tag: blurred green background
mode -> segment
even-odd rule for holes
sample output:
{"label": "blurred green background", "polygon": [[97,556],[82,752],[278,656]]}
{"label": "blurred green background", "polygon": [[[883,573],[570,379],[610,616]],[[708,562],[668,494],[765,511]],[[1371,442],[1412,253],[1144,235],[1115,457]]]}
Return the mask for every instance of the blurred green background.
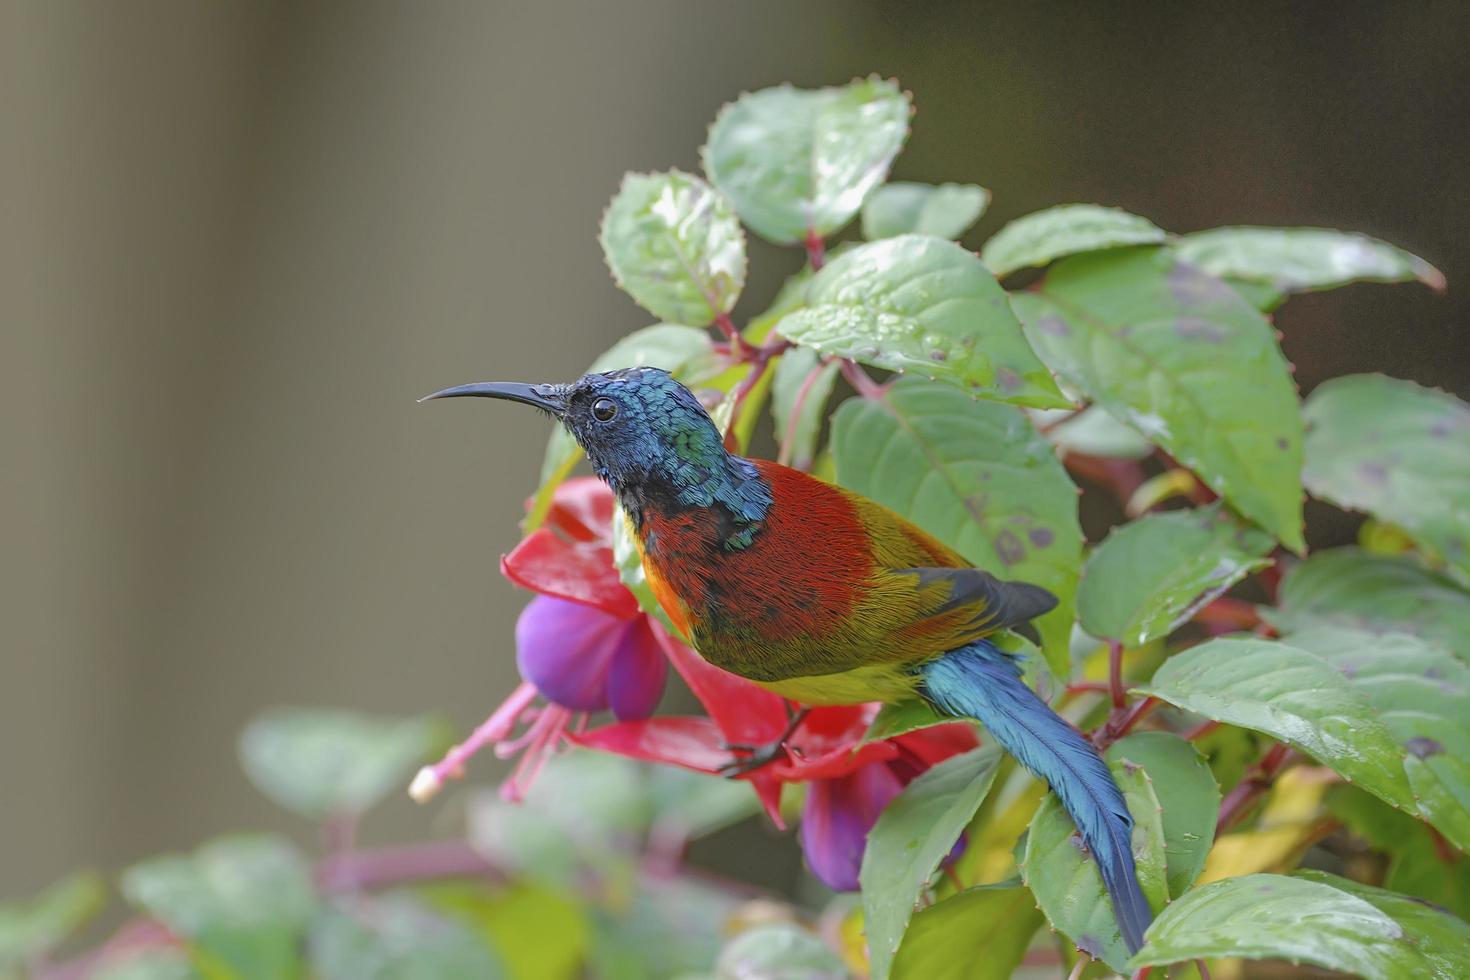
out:
{"label": "blurred green background", "polygon": [[[1061,201],[1116,203],[1176,232],[1232,223],[1327,225],[1377,234],[1431,260],[1449,276],[1450,292],[1361,286],[1293,300],[1279,321],[1304,390],[1332,375],[1375,369],[1470,396],[1470,264],[1465,229],[1470,207],[1470,15],[1460,5],[1194,5],[742,3],[94,3],[0,2],[0,796],[0,899],[28,893],[79,864],[109,868],[240,826],[302,828],[250,789],[235,760],[235,733],[263,705],[324,704],[404,714],[437,709],[466,730],[513,686],[512,620],[524,600],[496,572],[540,460],[544,423],[480,405],[416,406],[413,399],[442,385],[483,378],[566,380],[646,316],[611,286],[595,240],[596,222],[625,169],[696,168],[705,127],[725,99],[784,80],[815,87],[875,71],[900,78],[920,108],[897,178],[981,182],[996,196],[971,245],[1014,216]],[[448,833],[449,808],[397,802],[367,825],[368,841]],[[757,245],[747,297],[759,304],[798,257]],[[772,844],[767,878],[794,866],[791,850]],[[1320,525],[1315,543],[1349,535],[1351,526]]]}

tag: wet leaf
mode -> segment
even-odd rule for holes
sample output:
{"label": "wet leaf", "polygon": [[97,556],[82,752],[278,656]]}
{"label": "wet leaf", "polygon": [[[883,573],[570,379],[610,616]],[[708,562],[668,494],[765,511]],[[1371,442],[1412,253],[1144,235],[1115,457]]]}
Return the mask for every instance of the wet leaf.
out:
{"label": "wet leaf", "polygon": [[1181,236],[1175,246],[1181,257],[1216,276],[1262,284],[1287,293],[1331,288],[1357,281],[1397,282],[1418,280],[1439,291],[1445,288],[1444,276],[1429,263],[1393,245],[1359,234],[1318,228],[1278,228],[1239,226],[1213,229]]}
{"label": "wet leaf", "polygon": [[1446,561],[1464,581],[1470,581],[1470,467],[1470,405],[1446,393],[1380,375],[1357,375],[1332,379],[1319,386],[1303,405],[1306,430],[1304,482],[1314,495],[1346,508],[1366,512],[1398,526],[1428,551]]}
{"label": "wet leaf", "polygon": [[1228,879],[1194,890],[1167,908],[1148,931],[1146,947],[1127,964],[1129,969],[1207,957],[1290,960],[1366,977],[1464,977],[1470,969],[1470,927],[1454,917],[1401,896],[1318,872],[1303,872],[1291,877],[1263,874]]}
{"label": "wet leaf", "polygon": [[883,400],[851,399],[839,408],[833,419],[831,446],[840,483],[891,508],[951,546],[975,566],[1007,580],[1020,580],[1044,587],[1058,597],[1058,608],[1037,620],[1048,664],[1059,679],[1070,677],[1068,648],[1082,540],[1077,514],[1077,492],[1052,449],[1019,410],[990,402],[975,402],[955,388],[910,380],[895,385]]}
{"label": "wet leaf", "polygon": [[829,262],[808,284],[807,305],[782,317],[775,330],[797,343],[888,370],[908,372],[954,384],[979,397],[1035,407],[1067,406],[1046,368],[1031,349],[998,283],[973,254],[954,243],[926,236],[906,235],[858,246]]}
{"label": "wet leaf", "polygon": [[1251,638],[1221,638],[1193,647],[1166,660],[1142,691],[1204,717],[1271,735],[1312,757],[1391,804],[1413,811],[1415,805],[1402,762],[1402,752],[1369,703],[1337,670],[1318,656],[1282,642]]}
{"label": "wet leaf", "polygon": [[662,174],[628,174],[603,218],[599,239],[607,262],[619,286],[656,317],[669,322],[702,327],[733,308],[744,285],[746,272],[745,235],[730,204],[700,178],[674,170]]}
{"label": "wet leaf", "polygon": [[1403,764],[1420,813],[1462,851],[1470,851],[1470,668],[1447,651],[1412,635],[1400,633],[1375,634],[1336,626],[1317,626],[1287,634],[1287,642],[1317,654],[1340,671],[1369,702],[1403,749]]}
{"label": "wet leaf", "polygon": [[1216,504],[1198,509],[1149,514],[1114,529],[1089,557],[1084,566],[1077,601],[1081,628],[1096,636],[1115,639],[1130,649],[1170,633],[1203,606],[1254,570],[1264,566],[1274,543],[1270,535],[1242,522]]}
{"label": "wet leaf", "polygon": [[985,188],[967,184],[950,184],[934,185],[906,182],[892,182],[878,188],[867,200],[862,211],[863,237],[870,241],[911,233],[927,235],[958,241],[984,212],[990,200],[990,193]]}
{"label": "wet leaf", "polygon": [[[1065,935],[1080,949],[1119,969],[1129,956],[1096,863],[1082,845],[1073,822],[1054,794],[1046,795],[1030,824],[1021,861],[1024,879],[1052,926]],[[1122,739],[1105,755],[1134,821],[1132,845],[1139,883],[1156,912],[1168,899],[1166,841],[1161,804],[1146,770],[1130,756],[1130,739]]]}
{"label": "wet leaf", "polygon": [[701,157],[710,180],[732,201],[742,220],[760,236],[781,245],[800,241],[810,232],[823,237],[843,227],[859,210],[867,196],[883,182],[906,137],[912,104],[895,82],[872,77],[841,87],[804,90],[785,85],[747,94],[722,109],[712,126]]}
{"label": "wet leaf", "polygon": [[1154,244],[1165,242],[1166,233],[1146,219],[1119,209],[1088,204],[1073,204],[1053,207],[1014,219],[999,231],[981,248],[980,259],[998,277],[1023,268],[1045,265],[1064,256],[1131,245]]}
{"label": "wet leaf", "polygon": [[1470,664],[1470,594],[1409,558],[1374,555],[1355,548],[1338,548],[1316,553],[1289,572],[1282,583],[1279,606],[1261,610],[1268,620],[1284,632],[1324,623],[1346,626],[1377,632],[1407,632],[1450,650],[1463,662]]}
{"label": "wet leaf", "polygon": [[916,778],[887,806],[868,836],[860,876],[873,980],[886,979],[914,909],[915,902],[985,797],[994,778],[1001,756],[995,747],[983,747],[945,760]]}
{"label": "wet leaf", "polygon": [[240,738],[239,751],[243,767],[256,787],[282,807],[311,818],[362,814],[391,793],[399,791],[414,771],[447,741],[443,725],[429,718],[387,718],[323,709],[274,709],[261,714],[247,726]]}
{"label": "wet leaf", "polygon": [[895,958],[891,974],[892,980],[1008,980],[1019,966],[1033,935],[1044,921],[1030,892],[1021,886],[992,885],[967,889],[919,911],[912,919]]}
{"label": "wet leaf", "polygon": [[1294,551],[1302,551],[1301,424],[1295,387],[1269,323],[1224,283],[1179,260],[1167,249],[1144,247],[1085,254],[1066,259],[1051,269],[1036,292],[1013,294],[1012,301],[1038,354],[1067,381],[1189,468],[1245,516],[1263,526]]}

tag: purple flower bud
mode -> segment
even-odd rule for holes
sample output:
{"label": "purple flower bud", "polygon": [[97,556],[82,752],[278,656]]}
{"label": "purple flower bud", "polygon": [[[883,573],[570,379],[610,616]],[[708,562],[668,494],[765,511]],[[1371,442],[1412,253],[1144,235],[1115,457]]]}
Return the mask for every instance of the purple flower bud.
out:
{"label": "purple flower bud", "polygon": [[517,663],[523,677],[534,684],[547,700],[572,710],[592,712],[610,708],[620,721],[649,717],[661,698],[668,665],[644,615],[625,620],[589,606],[543,595],[533,598],[522,613],[516,627]]}

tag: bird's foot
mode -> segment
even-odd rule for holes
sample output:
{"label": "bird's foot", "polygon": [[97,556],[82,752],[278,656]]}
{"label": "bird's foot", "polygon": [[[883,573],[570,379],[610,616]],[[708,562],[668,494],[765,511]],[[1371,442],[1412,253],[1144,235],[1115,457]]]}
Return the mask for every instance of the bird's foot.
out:
{"label": "bird's foot", "polygon": [[787,742],[808,714],[809,708],[798,711],[789,711],[788,726],[778,738],[768,743],[758,745],[754,744],[726,743],[723,748],[741,756],[717,770],[719,775],[733,779],[755,771],[774,761],[781,756],[787,747]]}

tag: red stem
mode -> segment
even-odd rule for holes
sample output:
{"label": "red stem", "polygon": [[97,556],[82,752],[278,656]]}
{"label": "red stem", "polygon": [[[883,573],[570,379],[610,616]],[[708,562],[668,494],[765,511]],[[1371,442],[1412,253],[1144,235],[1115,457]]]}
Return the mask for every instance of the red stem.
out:
{"label": "red stem", "polygon": [[825,369],[826,363],[820,362],[815,365],[804,379],[794,398],[792,407],[782,439],[777,461],[783,465],[792,465],[799,469],[806,470],[810,465],[810,460],[793,460],[792,455],[792,446],[805,403],[816,383]]}
{"label": "red stem", "polygon": [[1275,743],[1272,747],[1222,802],[1217,821],[1216,836],[1220,835],[1239,822],[1255,802],[1269,790],[1276,777],[1294,755],[1293,750],[1284,743]]}
{"label": "red stem", "polygon": [[1188,741],[1195,741],[1221,727],[1221,723],[1213,720],[1206,720],[1183,733],[1181,737]]}
{"label": "red stem", "polygon": [[886,386],[875,383],[858,364],[852,360],[844,359],[841,365],[841,369],[843,376],[852,386],[859,395],[867,399],[880,400],[886,396]]}
{"label": "red stem", "polygon": [[499,879],[502,875],[498,868],[478,853],[467,842],[450,840],[409,845],[333,856],[323,861],[317,869],[317,881],[324,891],[349,891],[443,878],[485,877]]}
{"label": "red stem", "polygon": [[1122,679],[1122,665],[1123,647],[1120,641],[1114,640],[1108,640],[1109,679],[1109,691],[1114,709],[1122,709],[1126,703],[1126,694]]}
{"label": "red stem", "polygon": [[814,272],[820,270],[825,262],[825,244],[822,238],[813,230],[809,229],[803,242],[807,255],[809,264]]}

